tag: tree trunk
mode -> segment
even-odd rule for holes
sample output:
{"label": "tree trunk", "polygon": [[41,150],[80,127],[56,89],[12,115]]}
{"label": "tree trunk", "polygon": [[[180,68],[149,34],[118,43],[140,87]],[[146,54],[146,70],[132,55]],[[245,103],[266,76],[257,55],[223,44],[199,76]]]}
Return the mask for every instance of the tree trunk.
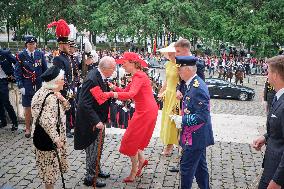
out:
{"label": "tree trunk", "polygon": [[10,34],[9,29],[9,19],[7,19],[6,29],[7,29],[8,43],[8,49],[9,47],[9,43],[10,39],[9,38]]}

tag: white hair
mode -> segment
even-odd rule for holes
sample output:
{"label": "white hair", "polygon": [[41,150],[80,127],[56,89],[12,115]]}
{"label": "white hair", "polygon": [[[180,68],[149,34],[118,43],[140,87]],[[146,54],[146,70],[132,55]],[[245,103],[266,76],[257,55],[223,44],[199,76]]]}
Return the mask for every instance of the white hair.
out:
{"label": "white hair", "polygon": [[109,56],[104,56],[100,61],[98,67],[101,69],[105,68],[109,68],[113,65],[115,64],[115,59]]}
{"label": "white hair", "polygon": [[55,89],[59,86],[55,83],[62,78],[64,78],[64,73],[66,73],[62,70],[61,69],[57,77],[53,79],[52,80],[47,82],[43,81],[42,83],[42,87],[46,88],[47,89]]}

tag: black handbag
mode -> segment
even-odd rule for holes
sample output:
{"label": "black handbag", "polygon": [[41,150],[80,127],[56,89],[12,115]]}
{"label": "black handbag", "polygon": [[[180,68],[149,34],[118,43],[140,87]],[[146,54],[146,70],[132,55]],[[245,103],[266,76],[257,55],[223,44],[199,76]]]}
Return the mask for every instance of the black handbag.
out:
{"label": "black handbag", "polygon": [[[33,138],[33,143],[35,147],[39,150],[44,151],[51,151],[56,149],[56,144],[54,143],[53,142],[49,136],[42,127],[39,122],[43,109],[46,100],[49,95],[53,94],[53,92],[47,94],[42,104],[40,112],[35,122],[35,128]],[[57,100],[58,110],[58,115],[56,127],[57,127],[56,131],[57,131],[60,136],[60,128],[59,130],[60,124],[60,113],[59,100]]]}

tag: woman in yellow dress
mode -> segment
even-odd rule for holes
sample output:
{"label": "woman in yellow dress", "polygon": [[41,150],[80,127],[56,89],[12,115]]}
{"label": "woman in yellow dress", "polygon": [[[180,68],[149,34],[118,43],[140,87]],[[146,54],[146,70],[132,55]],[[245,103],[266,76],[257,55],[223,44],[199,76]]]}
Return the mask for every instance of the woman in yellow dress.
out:
{"label": "woman in yellow dress", "polygon": [[159,98],[164,98],[164,102],[162,112],[162,114],[160,136],[162,142],[165,146],[163,151],[162,154],[165,155],[171,155],[174,146],[172,145],[177,145],[178,143],[178,130],[175,125],[174,121],[171,121],[169,115],[176,113],[176,106],[179,107],[179,101],[176,97],[176,88],[179,81],[178,71],[176,66],[175,59],[175,53],[174,42],[167,47],[159,50],[169,61],[166,64],[166,79],[159,93]]}

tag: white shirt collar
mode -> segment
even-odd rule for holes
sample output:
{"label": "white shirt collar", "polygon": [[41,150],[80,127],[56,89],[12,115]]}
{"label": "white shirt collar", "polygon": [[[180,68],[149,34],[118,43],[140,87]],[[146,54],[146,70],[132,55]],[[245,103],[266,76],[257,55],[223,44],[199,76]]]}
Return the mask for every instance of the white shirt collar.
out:
{"label": "white shirt collar", "polygon": [[33,54],[33,56],[35,51],[31,52],[27,49],[28,54],[30,57],[32,52]]}
{"label": "white shirt collar", "polygon": [[192,80],[197,74],[193,75],[190,79],[189,77],[189,80],[186,81],[186,86],[188,87]]}
{"label": "white shirt collar", "polygon": [[106,78],[100,69],[99,67],[98,69],[99,73],[100,73],[103,80],[107,79]]}
{"label": "white shirt collar", "polygon": [[281,88],[275,95],[277,96],[277,100],[279,100],[279,99],[284,93],[284,88]]}

